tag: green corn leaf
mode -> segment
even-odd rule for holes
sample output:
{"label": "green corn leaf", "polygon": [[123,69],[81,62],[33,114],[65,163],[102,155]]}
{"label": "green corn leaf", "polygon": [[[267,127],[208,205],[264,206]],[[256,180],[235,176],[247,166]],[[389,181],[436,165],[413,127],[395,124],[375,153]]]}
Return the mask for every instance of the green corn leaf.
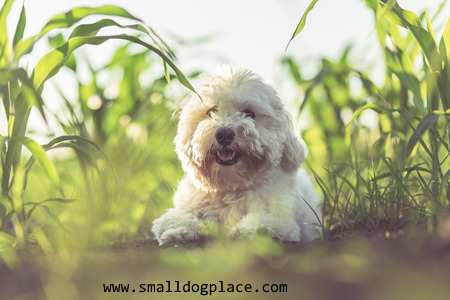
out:
{"label": "green corn leaf", "polygon": [[0,258],[9,266],[7,267],[13,268],[17,265],[18,261],[18,258],[16,254],[14,249],[16,242],[16,238],[13,236],[9,234],[4,232],[0,232]]}
{"label": "green corn leaf", "polygon": [[28,120],[30,111],[28,103],[23,98],[22,94],[19,94],[15,100],[15,113],[13,117],[13,121],[9,122],[9,129],[8,127],[9,136],[14,137],[14,138],[8,141],[8,145],[7,149],[3,163],[2,184],[2,191],[5,195],[9,193],[11,174],[12,171],[17,165],[20,160],[21,152],[22,141],[25,135]]}
{"label": "green corn leaf", "polygon": [[59,34],[48,36],[47,40],[51,48],[57,48],[63,45],[66,41],[63,34],[61,33],[57,33]]}
{"label": "green corn leaf", "polygon": [[10,199],[1,195],[0,196],[0,220],[1,220],[12,213],[13,212],[13,208]]}
{"label": "green corn leaf", "polygon": [[[43,150],[47,151],[58,148],[69,148],[74,149],[78,155],[82,154],[89,157],[86,159],[93,162],[93,159],[90,158],[94,156],[91,150],[93,148],[100,154],[107,159],[106,155],[100,148],[97,144],[84,137],[71,135],[63,135],[65,136],[60,136],[53,139],[48,143],[42,146]],[[36,159],[33,155],[29,160],[26,165],[25,172],[26,172],[25,179],[27,176],[35,162]],[[93,147],[90,149],[84,146],[88,146]],[[26,186],[26,181],[24,186]]]}
{"label": "green corn leaf", "polygon": [[442,0],[437,9],[435,11],[432,16],[432,21],[434,22],[444,11],[445,13],[445,8],[447,7],[448,1],[449,0]]}
{"label": "green corn leaf", "polygon": [[[31,51],[35,43],[51,31],[57,29],[63,29],[68,28],[79,22],[81,20],[89,16],[96,15],[105,15],[117,17],[121,17],[141,22],[143,21],[123,8],[113,5],[102,5],[104,6],[92,7],[76,7],[64,13],[58,14],[52,17],[42,28],[39,33],[35,35],[20,41],[16,46],[15,51],[16,60],[17,59]],[[148,32],[152,35],[152,39],[156,44],[169,53],[173,53],[162,39],[152,28],[148,28]]]}
{"label": "green corn leaf", "polygon": [[163,66],[165,80],[169,83],[171,79],[170,73],[166,63],[164,61]]}
{"label": "green corn leaf", "polygon": [[404,27],[408,27],[408,25],[411,25],[420,26],[420,19],[414,12],[401,8],[398,3],[397,0],[382,0],[384,3],[382,7],[382,15],[384,15],[390,12],[393,12],[394,14],[390,16],[398,24]]}
{"label": "green corn leaf", "polygon": [[415,107],[421,112],[424,113],[426,110],[423,99],[422,100],[420,82],[414,75],[404,72],[394,72],[396,71],[392,72],[399,78],[402,83],[403,84],[412,92],[414,96],[413,100],[414,100]]}
{"label": "green corn leaf", "polygon": [[2,7],[0,11],[0,63],[2,62],[2,58],[5,54],[7,50],[8,44],[8,36],[7,23],[7,19],[12,7],[14,0],[5,0]]}
{"label": "green corn leaf", "polygon": [[76,37],[71,38],[62,46],[49,52],[37,63],[32,76],[34,85],[38,90],[42,89],[44,83],[50,78],[58,72],[72,52],[84,45],[98,45],[110,40],[123,40],[135,43],[145,47],[159,56],[164,62],[168,64],[175,73],[178,79],[182,84],[200,97],[181,70],[174,64],[170,58],[159,49],[149,44],[134,36],[119,34],[121,35],[98,36]]}
{"label": "green corn leaf", "polygon": [[26,14],[25,7],[23,4],[19,19],[18,24],[17,23],[15,34],[13,40],[13,47],[15,47],[20,40],[22,40],[24,32],[26,25]]}
{"label": "green corn leaf", "polygon": [[152,40],[159,50],[160,50],[170,58],[173,59],[175,58],[175,54],[173,52],[162,39],[157,35],[153,29],[145,25],[140,23],[125,25],[123,25],[111,19],[106,18],[100,20],[93,23],[86,24],[82,24],[78,26],[74,29],[68,39],[75,37],[82,36],[89,36],[96,35],[101,29],[109,27],[118,27],[124,29],[130,29],[138,31],[143,33]]}
{"label": "green corn leaf", "polygon": [[43,146],[45,150],[51,149],[58,144],[64,142],[71,142],[80,144],[84,144],[88,145],[92,147],[97,151],[106,157],[106,156],[99,146],[94,142],[86,138],[80,136],[70,135],[63,135],[65,136],[60,136],[55,138],[48,143]]}
{"label": "green corn leaf", "polygon": [[[37,228],[39,229],[35,229],[32,233],[34,239],[37,243],[37,244],[42,251],[44,253],[49,256],[54,255],[55,248],[52,244],[47,235],[41,228]],[[54,215],[46,205],[45,205],[38,206],[41,208],[47,213],[51,220],[53,220],[57,223],[61,225],[62,225],[58,217]]]}
{"label": "green corn leaf", "polygon": [[365,0],[367,6],[371,8],[372,10],[376,11],[378,8],[379,3],[378,0]]}
{"label": "green corn leaf", "polygon": [[433,40],[436,41],[436,35],[432,22],[431,18],[428,12],[424,12],[424,17],[426,22],[427,30],[430,34]]}
{"label": "green corn leaf", "polygon": [[428,31],[423,28],[420,23],[420,18],[414,13],[410,11],[404,9],[398,4],[396,0],[390,0],[387,5],[392,3],[392,11],[397,18],[396,19],[397,23],[402,26],[410,30],[413,35],[419,44],[432,69],[435,70],[440,70],[441,66],[441,58],[437,49],[436,43],[431,32]]}
{"label": "green corn leaf", "polygon": [[27,212],[26,215],[26,219],[30,219],[30,218],[35,210],[38,208],[45,206],[50,203],[59,203],[63,204],[72,203],[76,201],[75,199],[59,198],[50,198],[40,202],[28,202],[23,205],[26,207],[30,207]]}
{"label": "green corn leaf", "polygon": [[111,19],[106,18],[100,20],[93,23],[79,25],[74,29],[68,39],[75,37],[84,36],[88,36],[97,35],[98,31],[104,28],[111,27],[117,27],[125,29],[132,29],[143,33],[150,37],[152,37],[148,27],[138,23],[137,24],[123,25]]}
{"label": "green corn leaf", "polygon": [[431,68],[436,71],[440,71],[441,67],[441,61],[442,63],[441,57],[438,52],[436,43],[431,33],[420,27],[414,26],[410,26],[410,29],[418,42],[423,52],[429,63]]}
{"label": "green corn leaf", "polygon": [[439,73],[437,81],[441,100],[442,106],[444,109],[448,110],[450,101],[450,60],[446,60],[442,71]]}
{"label": "green corn leaf", "polygon": [[20,80],[21,85],[19,90],[22,95],[24,99],[29,105],[29,106],[33,106],[37,107],[41,115],[45,122],[48,122],[44,110],[44,102],[39,92],[35,89],[32,81],[29,77],[26,71],[22,68],[11,68],[9,69],[0,69],[0,85],[5,84],[9,81],[16,79]]}
{"label": "green corn leaf", "polygon": [[289,72],[291,76],[298,85],[299,85],[305,82],[305,81],[303,78],[300,67],[296,61],[291,57],[286,57],[282,59],[282,63],[287,66]]}
{"label": "green corn leaf", "polygon": [[27,101],[30,106],[34,106],[37,107],[44,121],[47,123],[47,120],[46,115],[44,111],[44,102],[39,92],[37,92],[33,85],[32,81],[24,69],[18,69],[16,73],[22,84],[22,88],[24,95],[25,100]]}
{"label": "green corn leaf", "polygon": [[408,157],[411,153],[414,148],[419,141],[429,128],[430,129],[437,121],[439,116],[435,114],[431,113],[424,117],[421,121],[411,137],[410,138],[407,144],[406,151],[406,156]]}
{"label": "green corn leaf", "polygon": [[363,112],[369,109],[371,109],[379,113],[382,112],[388,112],[391,110],[384,108],[383,108],[373,103],[367,103],[367,104],[359,108],[354,112],[351,120],[350,121],[347,125],[345,131],[345,143],[346,145],[350,145],[351,141],[351,135],[354,122],[358,119]]}
{"label": "green corn leaf", "polygon": [[44,148],[35,141],[29,138],[25,138],[23,145],[31,152],[33,156],[39,163],[46,173],[49,178],[54,184],[59,185],[59,176],[55,167],[53,163],[49,158],[46,153]]}
{"label": "green corn leaf", "polygon": [[138,31],[143,33],[152,40],[159,50],[160,50],[170,58],[174,60],[175,56],[173,52],[161,38],[157,35],[153,29],[145,25],[140,23],[125,25],[123,25],[111,19],[106,18],[100,20],[93,23],[86,24],[82,24],[78,26],[74,29],[68,39],[79,36],[89,36],[96,35],[101,29],[109,27],[118,27],[124,29],[130,29]]}
{"label": "green corn leaf", "polygon": [[0,93],[2,96],[2,100],[5,113],[6,120],[8,120],[10,117],[11,103],[12,103],[11,98],[10,89],[8,85],[6,84],[2,84],[1,81],[2,81],[1,78],[4,74],[1,69],[0,72]]}
{"label": "green corn leaf", "polygon": [[291,37],[286,46],[286,50],[287,50],[290,44],[295,37],[302,31],[306,24],[307,18],[309,14],[312,10],[318,1],[319,0],[312,0],[306,9],[302,16],[293,33]]}
{"label": "green corn leaf", "polygon": [[83,162],[96,168],[98,167],[95,164],[95,158],[91,151],[83,146],[83,145],[75,143],[76,142],[62,142],[53,146],[51,149],[65,148],[74,150],[79,160]]}
{"label": "green corn leaf", "polygon": [[440,51],[442,56],[446,58],[447,62],[450,60],[450,18],[449,18],[445,27],[440,43]]}
{"label": "green corn leaf", "polygon": [[[63,34],[62,33],[58,33],[58,34],[51,36],[48,37],[48,41],[50,46],[53,48],[57,48],[63,45],[66,41]],[[77,68],[77,62],[76,58],[73,54],[68,57],[68,58],[65,63],[65,66],[72,70],[74,72],[76,72]]]}
{"label": "green corn leaf", "polygon": [[42,27],[38,34],[25,39],[19,42],[16,47],[16,57],[17,59],[31,51],[36,42],[52,30],[68,28],[72,26],[84,18],[93,15],[106,15],[122,17],[136,20],[137,21],[141,21],[129,13],[125,9],[111,5],[103,5],[105,6],[93,7],[76,7],[64,13],[61,13],[54,16]]}

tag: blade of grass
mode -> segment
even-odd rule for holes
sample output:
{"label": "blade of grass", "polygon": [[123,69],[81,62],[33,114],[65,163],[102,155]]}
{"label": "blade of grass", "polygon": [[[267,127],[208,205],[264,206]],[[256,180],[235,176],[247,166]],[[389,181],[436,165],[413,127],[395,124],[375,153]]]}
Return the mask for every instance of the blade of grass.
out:
{"label": "blade of grass", "polygon": [[295,29],[291,37],[286,46],[285,50],[286,52],[288,48],[293,39],[297,36],[298,36],[305,26],[306,24],[307,18],[309,14],[312,10],[318,1],[319,0],[312,0],[309,4],[302,16]]}
{"label": "blade of grass", "polygon": [[44,148],[35,141],[29,138],[25,138],[23,145],[31,152],[33,156],[39,163],[46,173],[49,178],[54,184],[59,185],[59,181],[60,182],[58,173],[53,163],[49,158],[46,153]]}

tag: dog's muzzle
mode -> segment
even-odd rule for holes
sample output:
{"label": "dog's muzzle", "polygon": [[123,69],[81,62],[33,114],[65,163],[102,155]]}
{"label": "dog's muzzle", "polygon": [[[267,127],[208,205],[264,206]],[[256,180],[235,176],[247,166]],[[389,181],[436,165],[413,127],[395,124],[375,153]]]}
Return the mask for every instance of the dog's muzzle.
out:
{"label": "dog's muzzle", "polygon": [[237,150],[230,146],[234,140],[235,136],[234,131],[230,128],[226,127],[222,127],[217,130],[215,135],[217,143],[219,144],[219,148],[215,151],[216,161],[217,163],[225,166],[229,166],[235,164],[239,159],[239,153]]}
{"label": "dog's muzzle", "polygon": [[216,161],[219,165],[229,166],[233,165],[238,162],[240,156],[239,152],[235,150],[230,147],[222,147],[218,149],[217,149],[215,153]]}
{"label": "dog's muzzle", "polygon": [[226,127],[220,127],[216,132],[215,136],[217,141],[221,146],[225,147],[229,145],[233,142],[235,135],[234,131],[230,128]]}

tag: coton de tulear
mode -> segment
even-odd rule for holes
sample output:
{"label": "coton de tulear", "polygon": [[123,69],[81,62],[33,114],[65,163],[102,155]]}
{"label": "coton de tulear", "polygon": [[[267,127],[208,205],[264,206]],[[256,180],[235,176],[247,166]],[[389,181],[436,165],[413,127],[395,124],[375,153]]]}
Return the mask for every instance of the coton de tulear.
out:
{"label": "coton de tulear", "polygon": [[174,197],[174,206],[153,222],[152,230],[160,245],[181,243],[198,239],[202,236],[202,229],[208,221],[217,222],[231,237],[251,236],[258,232],[264,232],[282,241],[299,242],[310,241],[321,237],[321,220],[320,201],[306,172],[299,167],[305,158],[306,148],[295,135],[290,117],[274,89],[263,82],[257,75],[247,70],[228,67],[222,70],[219,75],[209,77],[199,91],[202,98],[193,97],[183,106],[175,140],[176,150],[185,174],[179,185]]}

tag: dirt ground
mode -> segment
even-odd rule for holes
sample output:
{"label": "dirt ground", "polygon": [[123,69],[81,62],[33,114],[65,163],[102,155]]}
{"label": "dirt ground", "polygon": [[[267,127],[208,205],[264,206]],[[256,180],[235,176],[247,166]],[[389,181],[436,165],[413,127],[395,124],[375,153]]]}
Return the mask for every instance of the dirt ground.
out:
{"label": "dirt ground", "polygon": [[245,242],[234,243],[218,242],[178,247],[159,248],[153,241],[144,241],[122,244],[107,248],[93,249],[82,253],[72,254],[49,256],[27,254],[14,271],[3,265],[0,269],[0,299],[175,299],[199,299],[200,293],[150,293],[146,292],[104,293],[103,284],[116,283],[128,283],[137,289],[139,284],[171,280],[188,281],[201,283],[232,282],[250,282],[255,288],[266,283],[287,283],[288,292],[276,293],[253,292],[249,293],[214,293],[205,297],[219,299],[406,299],[450,299],[450,242],[435,236],[401,233],[392,234],[386,233],[369,236],[357,235],[336,241],[320,241],[309,245],[277,244],[266,249],[249,249]]}

